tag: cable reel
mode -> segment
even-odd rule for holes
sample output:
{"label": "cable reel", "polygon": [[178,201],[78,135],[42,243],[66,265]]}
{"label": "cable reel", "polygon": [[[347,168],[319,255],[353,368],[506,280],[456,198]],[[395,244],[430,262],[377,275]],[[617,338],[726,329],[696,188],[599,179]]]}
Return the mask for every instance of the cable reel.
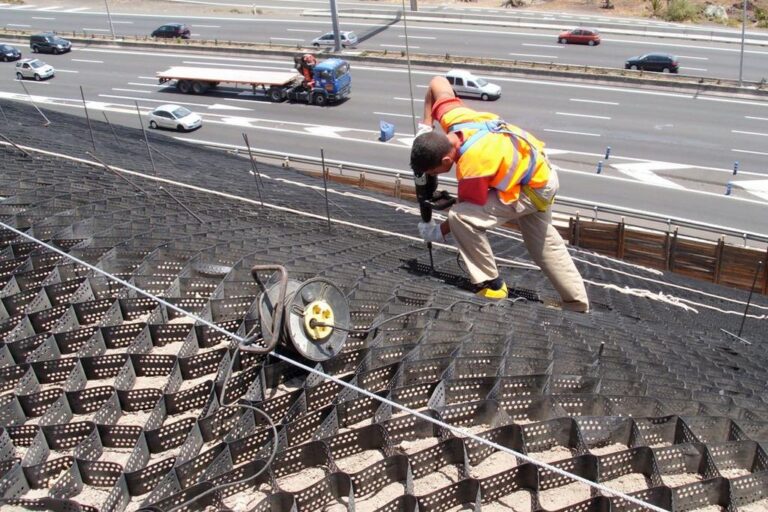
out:
{"label": "cable reel", "polygon": [[[269,284],[259,298],[259,309],[263,338],[272,338],[277,335],[280,345],[312,361],[325,361],[337,355],[343,348],[347,335],[346,330],[334,329],[333,325],[346,328],[350,324],[351,316],[348,302],[342,291],[334,284],[325,278],[315,278],[302,282],[286,278],[288,282]],[[284,283],[285,287],[283,302],[280,303],[281,287]],[[275,327],[276,316],[279,324]],[[278,308],[282,308],[282,312],[278,313]]]}

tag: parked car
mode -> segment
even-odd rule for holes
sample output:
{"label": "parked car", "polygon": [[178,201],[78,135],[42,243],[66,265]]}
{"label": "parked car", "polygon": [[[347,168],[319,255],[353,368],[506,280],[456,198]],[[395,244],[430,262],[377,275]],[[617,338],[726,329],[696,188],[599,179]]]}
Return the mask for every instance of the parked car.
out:
{"label": "parked car", "polygon": [[22,55],[20,51],[14,47],[10,45],[4,44],[0,44],[0,57],[3,61],[7,62],[20,59]]}
{"label": "parked car", "polygon": [[51,32],[30,35],[30,47],[33,53],[40,52],[58,54],[71,51],[71,42]]}
{"label": "parked car", "polygon": [[202,126],[202,118],[185,107],[172,104],[168,104],[159,106],[149,113],[149,126],[153,129],[161,128],[174,129],[180,131],[190,131],[198,128]]}
{"label": "parked car", "polygon": [[630,69],[652,71],[677,73],[679,69],[678,58],[670,54],[658,53],[650,53],[641,56],[629,58],[625,63],[625,69]]}
{"label": "parked car", "polygon": [[592,29],[576,28],[571,30],[561,32],[558,37],[558,42],[562,44],[585,44],[592,46],[599,44],[601,40],[598,30]]}
{"label": "parked car", "polygon": [[446,73],[446,78],[451,85],[456,95],[477,98],[485,101],[498,99],[501,95],[501,87],[495,84],[490,83],[484,79],[473,75],[471,72],[457,69],[452,69]]}
{"label": "parked car", "polygon": [[[358,37],[354,32],[348,31],[341,31],[339,34],[341,44],[343,48],[352,47],[356,47],[358,43]],[[311,44],[316,47],[325,46],[333,47],[335,43],[334,34],[332,31],[314,39]]]}
{"label": "parked car", "polygon": [[23,59],[16,63],[16,78],[19,80],[26,78],[32,78],[37,81],[48,78],[54,77],[55,71],[53,67],[37,59]]}
{"label": "parked car", "polygon": [[180,23],[170,23],[163,25],[156,29],[151,33],[151,37],[158,38],[176,38],[189,39],[191,36],[191,31],[188,25]]}

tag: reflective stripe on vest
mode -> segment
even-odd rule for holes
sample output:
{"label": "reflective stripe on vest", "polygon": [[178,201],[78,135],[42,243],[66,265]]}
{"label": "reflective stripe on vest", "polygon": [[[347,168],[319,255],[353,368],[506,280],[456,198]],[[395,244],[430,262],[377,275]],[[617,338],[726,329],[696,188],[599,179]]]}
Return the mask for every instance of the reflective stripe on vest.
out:
{"label": "reflective stripe on vest", "polygon": [[[503,120],[497,119],[492,121],[459,123],[450,127],[449,132],[475,129],[478,130],[459,147],[459,156],[463,155],[472,145],[488,133],[501,133],[509,136],[515,149],[512,163],[506,172],[501,182],[497,184],[494,188],[505,191],[517,184],[525,186],[529,183],[537,166],[538,158],[538,152],[536,148],[528,139],[531,135],[526,131],[516,127],[511,130]],[[512,183],[520,160],[520,140],[525,141],[531,150],[528,167],[518,182]]]}

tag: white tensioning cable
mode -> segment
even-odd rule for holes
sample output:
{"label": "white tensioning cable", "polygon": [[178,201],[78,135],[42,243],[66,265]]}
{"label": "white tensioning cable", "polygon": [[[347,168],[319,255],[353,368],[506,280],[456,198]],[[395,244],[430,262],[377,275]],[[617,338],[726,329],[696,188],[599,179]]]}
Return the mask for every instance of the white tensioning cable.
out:
{"label": "white tensioning cable", "polygon": [[[520,459],[560,475],[587,485],[604,493],[657,512],[670,512],[664,509],[566,471],[529,457],[509,448],[483,438],[452,425],[443,422],[351,384],[301,363],[283,355],[273,351],[271,355],[301,369],[359,393],[369,398],[373,399],[453,432],[472,439],[477,442],[512,455]],[[197,316],[116,276],[96,267],[49,244],[35,238],[0,221],[0,226],[47,249],[75,262],[173,310],[185,315],[242,344],[245,339],[207,320]]]}

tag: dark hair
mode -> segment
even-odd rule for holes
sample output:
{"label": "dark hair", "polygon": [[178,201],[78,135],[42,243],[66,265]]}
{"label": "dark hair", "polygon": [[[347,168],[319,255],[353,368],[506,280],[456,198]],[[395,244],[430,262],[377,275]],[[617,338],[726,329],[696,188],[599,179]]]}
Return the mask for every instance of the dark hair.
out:
{"label": "dark hair", "polygon": [[444,156],[448,155],[452,148],[452,144],[444,133],[432,131],[418,136],[414,140],[412,147],[410,158],[410,165],[415,174],[421,174],[440,165]]}

